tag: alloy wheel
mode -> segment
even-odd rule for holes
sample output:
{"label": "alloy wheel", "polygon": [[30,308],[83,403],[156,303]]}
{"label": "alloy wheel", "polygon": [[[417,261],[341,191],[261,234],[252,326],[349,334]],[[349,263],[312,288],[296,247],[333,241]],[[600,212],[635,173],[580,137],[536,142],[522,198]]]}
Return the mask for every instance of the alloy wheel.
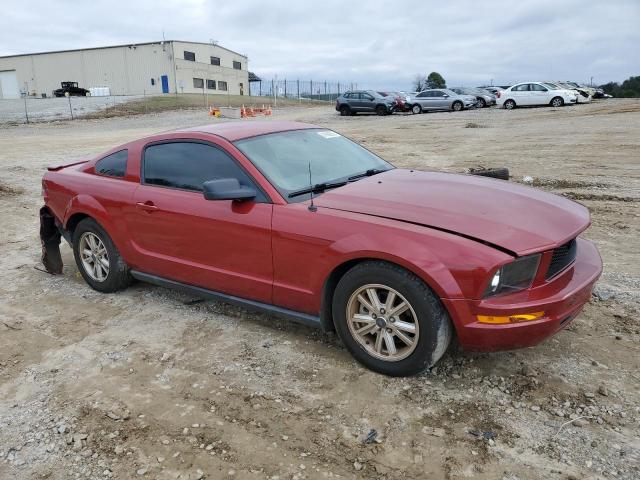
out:
{"label": "alloy wheel", "polygon": [[409,356],[416,348],[419,336],[419,325],[415,311],[411,305],[396,289],[380,284],[367,284],[357,289],[351,296],[347,304],[346,314],[349,331],[353,338],[366,350],[369,355],[382,360],[392,362],[401,360]]}
{"label": "alloy wheel", "polygon": [[86,232],[81,236],[79,244],[81,261],[87,275],[97,282],[103,282],[107,277],[109,273],[109,259],[106,248],[103,242],[98,236],[91,232]]}

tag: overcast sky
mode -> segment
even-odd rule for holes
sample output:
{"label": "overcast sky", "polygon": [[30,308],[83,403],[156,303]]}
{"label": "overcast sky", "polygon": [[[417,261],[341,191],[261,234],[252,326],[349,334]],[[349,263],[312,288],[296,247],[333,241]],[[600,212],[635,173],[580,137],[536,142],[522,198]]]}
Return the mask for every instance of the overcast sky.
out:
{"label": "overcast sky", "polygon": [[522,80],[565,79],[588,82],[592,76],[596,84],[623,80],[632,75],[640,75],[640,0],[620,0],[598,1],[585,0],[483,1],[356,1],[201,0],[70,1],[32,0],[26,3],[9,1],[0,16],[0,55],[134,43],[160,40],[164,29],[166,38],[207,42],[215,39],[219,44],[249,57],[249,69],[264,78],[306,79],[357,82],[360,87],[409,89],[415,74],[439,71],[450,85],[509,84]]}

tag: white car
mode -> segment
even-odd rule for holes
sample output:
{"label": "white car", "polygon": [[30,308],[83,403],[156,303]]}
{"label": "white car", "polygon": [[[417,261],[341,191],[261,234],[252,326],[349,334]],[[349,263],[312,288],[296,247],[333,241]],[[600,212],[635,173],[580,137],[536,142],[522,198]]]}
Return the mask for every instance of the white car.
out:
{"label": "white car", "polygon": [[539,82],[528,82],[516,84],[503,91],[497,92],[497,105],[506,109],[512,109],[518,106],[525,106],[548,105],[556,107],[560,107],[566,104],[575,104],[577,101],[577,95],[575,91],[563,89],[557,89],[552,85]]}

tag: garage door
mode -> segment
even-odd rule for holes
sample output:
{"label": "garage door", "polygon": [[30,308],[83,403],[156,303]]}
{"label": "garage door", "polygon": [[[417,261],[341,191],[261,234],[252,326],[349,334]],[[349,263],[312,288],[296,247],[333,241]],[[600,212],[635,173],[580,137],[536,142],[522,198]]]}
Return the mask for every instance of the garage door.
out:
{"label": "garage door", "polygon": [[11,98],[19,98],[20,96],[16,72],[14,69],[10,71],[0,71],[0,98],[8,99]]}

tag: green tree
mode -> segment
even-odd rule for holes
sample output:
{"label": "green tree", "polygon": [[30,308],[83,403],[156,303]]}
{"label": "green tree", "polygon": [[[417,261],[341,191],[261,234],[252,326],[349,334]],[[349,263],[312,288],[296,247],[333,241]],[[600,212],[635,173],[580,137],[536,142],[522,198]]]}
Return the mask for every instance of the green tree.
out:
{"label": "green tree", "polygon": [[604,92],[615,97],[626,97],[628,98],[633,97],[635,98],[640,97],[640,76],[633,77],[630,77],[621,84],[614,82],[610,82],[600,86]]}
{"label": "green tree", "polygon": [[446,88],[446,83],[443,77],[437,72],[432,72],[427,76],[426,83],[427,88]]}

